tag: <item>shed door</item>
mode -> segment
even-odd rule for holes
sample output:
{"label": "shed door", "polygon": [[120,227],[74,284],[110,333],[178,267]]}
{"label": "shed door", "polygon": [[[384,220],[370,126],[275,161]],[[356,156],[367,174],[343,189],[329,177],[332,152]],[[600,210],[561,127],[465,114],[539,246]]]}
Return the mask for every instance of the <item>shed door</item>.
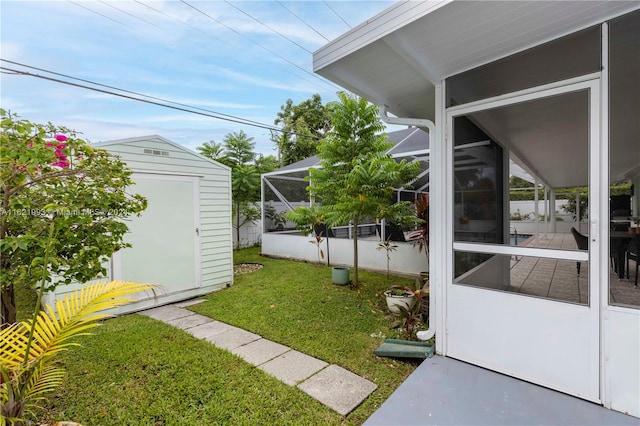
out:
{"label": "shed door", "polygon": [[129,230],[124,239],[133,246],[122,251],[120,258],[121,279],[140,282],[159,284],[164,288],[164,294],[192,289],[200,286],[199,267],[199,181],[196,177],[134,173],[133,180],[137,183],[130,191],[146,196],[149,206],[139,217],[134,217],[127,223]]}
{"label": "shed door", "polygon": [[[599,80],[594,79],[559,87],[542,88],[469,105],[449,108],[447,146],[451,157],[449,179],[451,223],[451,274],[447,288],[447,355],[593,401],[599,401],[600,354],[598,270],[600,262],[588,260],[599,251],[598,227],[599,135]],[[510,211],[511,199],[520,199],[518,189],[525,188],[534,199],[537,183],[539,204],[526,211]],[[514,163],[530,173],[521,180],[513,180]],[[555,198],[567,198],[565,207],[550,206],[544,201]],[[584,244],[576,244],[571,227],[585,235]]]}

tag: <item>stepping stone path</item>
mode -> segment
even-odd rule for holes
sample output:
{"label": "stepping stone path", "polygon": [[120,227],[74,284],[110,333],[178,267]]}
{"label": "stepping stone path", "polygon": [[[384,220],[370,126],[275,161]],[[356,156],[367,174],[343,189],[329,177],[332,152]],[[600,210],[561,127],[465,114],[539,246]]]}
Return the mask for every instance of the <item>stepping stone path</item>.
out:
{"label": "stepping stone path", "polygon": [[139,313],[184,330],[197,338],[205,340],[220,348],[225,349],[239,356],[247,362],[257,367],[288,385],[296,387],[340,414],[345,416],[358,406],[377,388],[375,384],[337,365],[330,365],[323,361],[301,353],[283,345],[264,339],[260,336],[187,310],[187,307],[204,301],[200,299],[153,308]]}

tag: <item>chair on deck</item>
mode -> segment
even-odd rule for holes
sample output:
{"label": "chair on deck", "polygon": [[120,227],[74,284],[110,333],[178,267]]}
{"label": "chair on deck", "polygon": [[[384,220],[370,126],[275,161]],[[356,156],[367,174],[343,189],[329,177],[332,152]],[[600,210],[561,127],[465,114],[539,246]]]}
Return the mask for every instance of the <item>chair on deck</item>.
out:
{"label": "chair on deck", "polygon": [[638,288],[638,272],[639,268],[638,261],[640,249],[640,237],[632,238],[627,247],[626,258],[626,263],[627,279],[629,279],[629,260],[634,260],[635,264],[635,287]]}
{"label": "chair on deck", "polygon": [[[572,226],[571,231],[571,232],[576,242],[577,246],[579,250],[588,250],[588,238],[587,236],[582,234],[573,227]],[[577,274],[579,277],[580,273],[581,263],[579,260],[577,263]]]}

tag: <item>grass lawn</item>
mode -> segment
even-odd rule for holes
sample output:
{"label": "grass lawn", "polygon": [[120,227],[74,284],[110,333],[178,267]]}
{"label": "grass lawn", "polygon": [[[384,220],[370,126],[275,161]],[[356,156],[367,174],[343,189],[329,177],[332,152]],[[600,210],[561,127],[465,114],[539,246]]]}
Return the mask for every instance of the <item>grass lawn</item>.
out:
{"label": "grass lawn", "polygon": [[259,271],[236,276],[234,286],[206,296],[206,302],[190,307],[193,311],[245,329],[330,363],[339,365],[377,384],[378,388],[365,402],[345,418],[294,387],[287,386],[229,352],[192,337],[183,331],[140,315],[130,315],[106,321],[92,336],[80,338],[83,347],[66,352],[63,358],[68,374],[65,385],[47,400],[44,413],[36,412],[38,421],[51,423],[55,420],[72,420],[85,425],[158,425],[272,424],[362,424],[417,366],[418,362],[407,362],[375,357],[372,352],[387,337],[397,336],[389,329],[390,321],[382,293],[390,284],[408,284],[410,280],[361,271],[361,284],[356,290],[331,284],[331,269],[324,266],[260,257],[258,247],[235,252],[235,263],[258,262],[265,266]]}

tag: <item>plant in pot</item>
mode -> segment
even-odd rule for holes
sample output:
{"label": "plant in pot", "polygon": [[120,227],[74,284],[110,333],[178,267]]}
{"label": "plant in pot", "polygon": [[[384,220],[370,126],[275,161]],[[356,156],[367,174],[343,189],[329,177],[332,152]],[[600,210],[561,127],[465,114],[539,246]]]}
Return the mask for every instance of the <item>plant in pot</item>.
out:
{"label": "plant in pot", "polygon": [[[390,311],[399,317],[392,324],[392,328],[402,327],[406,338],[409,340],[416,340],[416,333],[423,318],[423,300],[426,293],[421,287],[421,283],[418,279],[416,282],[416,289],[406,286],[394,286],[385,292],[385,296],[387,296],[387,303]],[[391,300],[393,307],[389,304]]]}
{"label": "plant in pot", "polygon": [[416,291],[407,286],[396,286],[391,287],[387,290],[384,293],[389,311],[398,317],[401,313],[401,308],[409,309],[413,307],[417,300]]}

